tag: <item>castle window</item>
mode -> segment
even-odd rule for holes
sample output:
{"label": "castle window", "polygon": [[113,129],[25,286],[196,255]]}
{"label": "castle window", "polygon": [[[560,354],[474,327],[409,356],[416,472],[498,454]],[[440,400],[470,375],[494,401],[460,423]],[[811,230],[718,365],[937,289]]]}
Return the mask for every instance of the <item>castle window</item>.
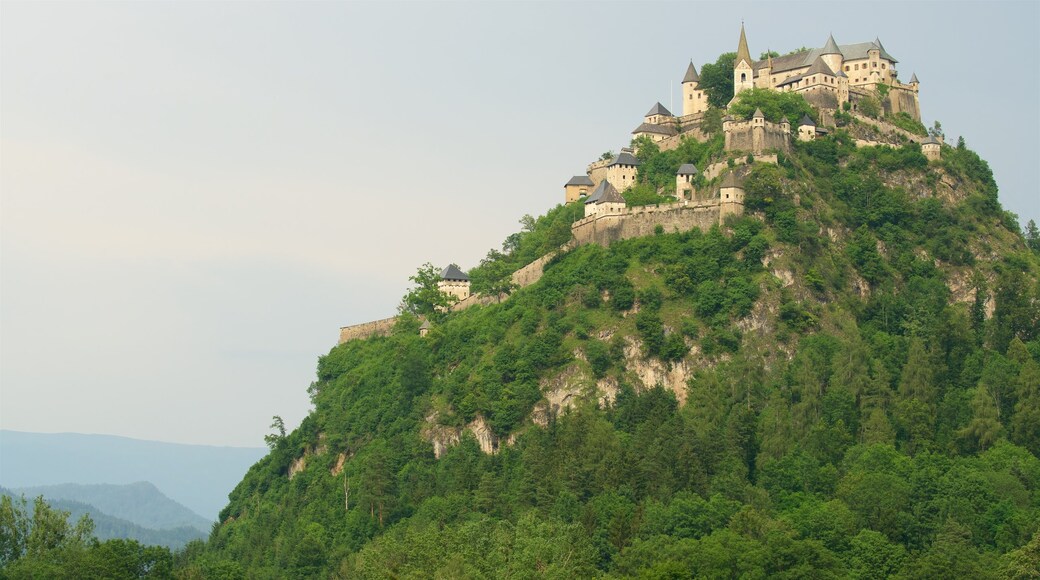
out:
{"label": "castle window", "polygon": [[877,63],[875,62],[872,63],[873,68],[877,68]]}
{"label": "castle window", "polygon": [[844,70],[846,71],[850,71],[850,67],[849,65],[845,65]]}
{"label": "castle window", "polygon": [[884,63],[882,63],[881,68],[884,69],[886,68],[886,64]]}
{"label": "castle window", "polygon": [[741,82],[745,82],[746,80],[746,75],[745,73],[741,73]]}
{"label": "castle window", "polygon": [[854,70],[859,70],[859,65],[858,63],[854,65]]}

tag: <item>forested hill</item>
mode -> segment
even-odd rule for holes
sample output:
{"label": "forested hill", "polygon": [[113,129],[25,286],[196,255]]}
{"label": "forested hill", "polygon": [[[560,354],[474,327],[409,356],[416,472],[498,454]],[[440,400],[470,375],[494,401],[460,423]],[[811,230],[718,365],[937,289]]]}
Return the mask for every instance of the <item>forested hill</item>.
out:
{"label": "forested hill", "polygon": [[[688,577],[1033,578],[1040,563],[1040,341],[1038,318],[1040,259],[1035,235],[1024,238],[1014,217],[1002,211],[989,167],[963,143],[943,147],[941,160],[928,162],[917,145],[856,148],[849,127],[811,143],[798,143],[774,165],[755,163],[746,168],[747,215],[707,231],[667,232],[603,247],[583,246],[552,260],[541,280],[498,304],[442,315],[428,310],[415,292],[409,308],[430,318],[433,330],[421,339],[419,318],[403,315],[392,335],[341,344],[320,359],[311,393],[315,409],[296,431],[271,437],[272,450],[236,487],[208,544],[191,546],[181,571],[198,575],[239,574],[251,578],[306,577]],[[533,221],[471,273],[475,281],[494,280],[555,245],[582,208],[561,206]],[[643,149],[643,184],[683,163],[722,153],[693,144],[670,153]]]}

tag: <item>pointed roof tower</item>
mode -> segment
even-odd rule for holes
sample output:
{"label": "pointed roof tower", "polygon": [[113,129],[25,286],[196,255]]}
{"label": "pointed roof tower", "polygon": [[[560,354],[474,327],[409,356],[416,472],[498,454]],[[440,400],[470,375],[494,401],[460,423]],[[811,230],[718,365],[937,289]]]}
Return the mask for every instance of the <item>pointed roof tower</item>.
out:
{"label": "pointed roof tower", "polygon": [[919,81],[916,75],[916,73],[915,73],[911,75],[910,84],[919,84]]}
{"label": "pointed roof tower", "polygon": [[671,112],[666,109],[659,101],[643,116],[663,115],[661,116],[673,116]]}
{"label": "pointed roof tower", "polygon": [[842,54],[837,44],[834,39],[832,33],[828,39],[820,54],[820,55],[837,54]]}
{"label": "pointed roof tower", "polygon": [[699,83],[699,76],[695,67],[692,60],[691,60],[685,75],[681,83],[685,83],[692,82]]}
{"label": "pointed roof tower", "polygon": [[760,108],[756,108],[756,109],[752,117],[753,118],[763,118],[765,117],[763,113]]}
{"label": "pointed roof tower", "polygon": [[586,205],[599,203],[605,196],[612,197],[612,195],[617,195],[617,190],[604,178],[589,197],[584,202]]}
{"label": "pointed roof tower", "polygon": [[815,127],[816,125],[808,115],[805,113],[799,123],[799,126],[810,126]]}
{"label": "pointed roof tower", "polygon": [[690,163],[685,164],[681,165],[676,174],[682,176],[690,175],[694,175],[694,176],[698,174],[698,170],[694,164]]}
{"label": "pointed roof tower", "polygon": [[449,281],[469,281],[469,276],[462,272],[456,264],[451,264],[441,272],[441,279]]}
{"label": "pointed roof tower", "polygon": [[748,49],[743,21],[741,27],[737,53],[734,64],[739,64],[742,60],[747,62],[749,66],[752,65],[754,61],[752,60]]}
{"label": "pointed roof tower", "polygon": [[889,60],[894,63],[898,62],[895,58],[888,53],[883,46],[879,38],[880,37],[876,37],[873,43],[878,47],[879,51],[881,57]]}

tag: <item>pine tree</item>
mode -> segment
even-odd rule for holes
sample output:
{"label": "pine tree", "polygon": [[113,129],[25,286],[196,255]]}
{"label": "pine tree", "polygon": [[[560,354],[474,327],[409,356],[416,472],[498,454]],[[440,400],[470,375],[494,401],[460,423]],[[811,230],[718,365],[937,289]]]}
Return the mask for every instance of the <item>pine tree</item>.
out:
{"label": "pine tree", "polygon": [[975,389],[975,393],[971,401],[972,419],[966,427],[958,431],[958,435],[974,442],[980,452],[992,446],[1003,433],[1003,428],[999,420],[998,407],[991,393],[983,384]]}

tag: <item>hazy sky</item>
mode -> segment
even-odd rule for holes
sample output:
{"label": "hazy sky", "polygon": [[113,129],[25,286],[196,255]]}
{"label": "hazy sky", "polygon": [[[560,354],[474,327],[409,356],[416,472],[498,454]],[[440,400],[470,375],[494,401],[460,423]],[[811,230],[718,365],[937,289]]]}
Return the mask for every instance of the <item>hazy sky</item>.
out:
{"label": "hazy sky", "polygon": [[523,214],[539,214],[563,200],[562,184],[605,150],[622,147],[655,101],[671,106],[690,58],[699,66],[734,48],[744,18],[751,52],[821,46],[831,31],[840,44],[881,39],[904,79],[917,72],[924,121],[941,120],[949,140],[961,134],[994,168],[1004,208],[1040,221],[1040,52],[1038,3],[546,3],[117,3],[2,2],[0,11],[0,427],[13,430],[91,432],[191,443],[259,446],[274,413],[295,426],[310,408],[306,393],[318,357],[335,344],[340,326],[391,315],[421,263],[473,265],[512,232]]}

